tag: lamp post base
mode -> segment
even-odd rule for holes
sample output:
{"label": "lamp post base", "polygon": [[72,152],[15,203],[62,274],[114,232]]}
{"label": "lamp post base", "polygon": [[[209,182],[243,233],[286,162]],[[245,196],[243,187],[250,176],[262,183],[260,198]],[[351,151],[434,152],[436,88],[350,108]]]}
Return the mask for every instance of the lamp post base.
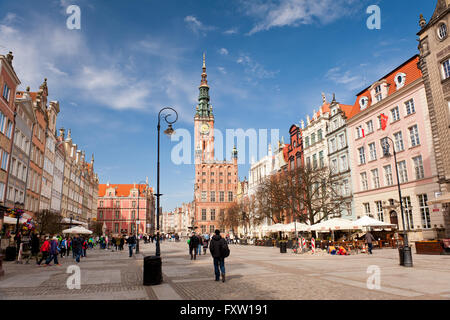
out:
{"label": "lamp post base", "polygon": [[407,267],[413,267],[412,255],[411,248],[412,247],[407,246],[403,248],[404,262],[404,266]]}
{"label": "lamp post base", "polygon": [[136,248],[135,253],[138,254],[139,252],[139,236],[136,240]]}

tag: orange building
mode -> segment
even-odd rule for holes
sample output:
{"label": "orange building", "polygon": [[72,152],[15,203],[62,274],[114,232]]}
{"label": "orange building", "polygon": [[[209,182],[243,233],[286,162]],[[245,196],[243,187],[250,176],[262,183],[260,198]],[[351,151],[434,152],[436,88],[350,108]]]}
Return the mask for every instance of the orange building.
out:
{"label": "orange building", "polygon": [[146,184],[99,184],[98,199],[98,208],[97,221],[101,222],[107,228],[103,231],[108,235],[135,234],[137,229],[139,234],[153,234],[155,227],[155,204],[153,190]]}
{"label": "orange building", "polygon": [[[194,120],[195,126],[195,196],[194,200],[195,210],[194,227],[198,227],[197,232],[206,233],[214,233],[215,229],[221,228],[221,217],[225,216],[227,208],[234,202],[237,194],[238,176],[237,153],[236,147],[232,153],[233,161],[219,161],[214,159],[214,123],[215,121],[210,102],[209,92],[209,88],[206,71],[205,56],[203,56],[203,67],[202,78],[199,90],[199,103],[196,108],[196,112]],[[227,233],[230,230],[220,230]]]}

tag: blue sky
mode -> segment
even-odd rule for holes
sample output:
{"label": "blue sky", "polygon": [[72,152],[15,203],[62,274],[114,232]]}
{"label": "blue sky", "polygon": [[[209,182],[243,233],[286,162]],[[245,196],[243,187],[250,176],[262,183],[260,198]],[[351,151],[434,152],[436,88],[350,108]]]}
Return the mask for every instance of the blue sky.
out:
{"label": "blue sky", "polygon": [[[57,126],[72,130],[72,138],[87,155],[95,154],[95,168],[102,183],[130,183],[143,181],[148,176],[152,186],[156,188],[156,135],[157,113],[162,107],[173,106],[181,117],[173,127],[193,130],[193,120],[200,81],[202,53],[206,51],[208,80],[217,129],[253,128],[278,129],[287,142],[289,126],[297,124],[321,104],[321,92],[325,92],[329,100],[334,92],[339,103],[353,104],[357,93],[418,52],[417,41],[419,14],[423,13],[427,20],[432,15],[436,1],[408,0],[281,0],[267,1],[217,0],[157,1],[19,0],[0,2],[0,49],[1,53],[14,52],[14,66],[22,82],[21,90],[29,86],[35,92],[44,79],[48,77],[50,99],[60,101],[61,110]],[[177,144],[162,135],[161,173],[162,208],[168,210],[193,199],[193,165],[175,165],[171,160],[171,150]],[[81,8],[81,30],[68,30],[66,8],[73,3]],[[366,8],[374,3],[381,8],[381,30],[368,30]],[[239,177],[248,176],[249,164],[239,166]]]}

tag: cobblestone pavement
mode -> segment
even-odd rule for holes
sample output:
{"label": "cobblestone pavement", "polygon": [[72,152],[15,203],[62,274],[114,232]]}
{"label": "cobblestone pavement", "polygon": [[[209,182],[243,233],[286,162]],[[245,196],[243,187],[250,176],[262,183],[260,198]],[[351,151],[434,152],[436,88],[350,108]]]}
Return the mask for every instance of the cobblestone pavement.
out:
{"label": "cobblestone pavement", "polygon": [[[414,268],[399,267],[398,251],[391,249],[374,250],[374,255],[360,254],[345,256],[294,254],[290,252],[283,254],[276,248],[250,246],[230,245],[231,255],[226,260],[227,282],[214,282],[214,271],[210,254],[198,256],[196,260],[190,260],[186,243],[183,241],[178,243],[162,242],[161,247],[164,283],[157,286],[142,286],[143,255],[154,255],[155,244],[141,244],[141,254],[128,258],[128,251],[114,252],[96,249],[88,251],[88,257],[83,259],[79,265],[81,269],[81,289],[69,290],[66,285],[67,278],[71,275],[66,272],[68,266],[75,264],[71,257],[60,259],[62,266],[37,267],[34,263],[29,265],[4,262],[5,276],[0,279],[0,299],[81,299],[122,300],[126,299],[141,300],[206,300],[238,299],[243,300],[265,299],[276,300],[316,300],[329,299],[333,300],[376,299],[388,300],[399,299],[450,299],[450,256],[433,256],[413,254]],[[368,267],[373,265],[380,268],[380,288],[371,290],[367,286],[367,280],[372,275],[367,273]]]}

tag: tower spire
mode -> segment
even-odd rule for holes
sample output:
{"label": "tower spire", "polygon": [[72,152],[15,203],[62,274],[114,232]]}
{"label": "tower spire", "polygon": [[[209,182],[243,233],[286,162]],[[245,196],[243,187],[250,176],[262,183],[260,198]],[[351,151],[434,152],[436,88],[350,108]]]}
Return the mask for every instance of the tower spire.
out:
{"label": "tower spire", "polygon": [[196,116],[203,118],[213,118],[212,107],[210,103],[209,90],[209,86],[207,81],[206,64],[206,56],[203,52],[203,61],[201,79],[201,83],[199,87],[199,100],[198,98],[199,103],[196,108]]}
{"label": "tower spire", "polygon": [[201,77],[202,77],[201,82],[201,86],[208,86],[207,81],[206,64],[205,52],[204,54],[203,52],[203,64],[202,69],[203,71]]}

